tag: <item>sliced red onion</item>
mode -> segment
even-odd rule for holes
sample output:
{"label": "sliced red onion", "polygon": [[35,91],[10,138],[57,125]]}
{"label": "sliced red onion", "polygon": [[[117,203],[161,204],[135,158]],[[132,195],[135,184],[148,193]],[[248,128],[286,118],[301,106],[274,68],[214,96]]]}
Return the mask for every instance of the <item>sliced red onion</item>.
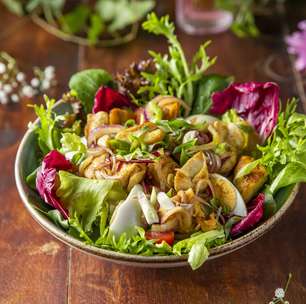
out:
{"label": "sliced red onion", "polygon": [[88,146],[91,146],[92,144],[96,143],[97,139],[105,135],[117,134],[117,133],[123,129],[123,126],[121,125],[102,125],[104,126],[97,127],[90,131],[88,138]]}

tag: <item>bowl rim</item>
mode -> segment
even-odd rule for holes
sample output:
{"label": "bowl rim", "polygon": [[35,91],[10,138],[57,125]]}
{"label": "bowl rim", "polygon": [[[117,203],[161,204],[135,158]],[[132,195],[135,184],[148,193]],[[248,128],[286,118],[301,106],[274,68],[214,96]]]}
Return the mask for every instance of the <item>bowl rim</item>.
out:
{"label": "bowl rim", "polygon": [[[79,240],[71,236],[54,224],[51,220],[46,217],[30,203],[26,189],[30,188],[23,179],[21,171],[22,165],[22,157],[26,144],[34,130],[28,129],[20,142],[16,156],[14,170],[17,189],[24,205],[30,214],[37,223],[48,232],[56,238],[66,244],[82,251],[101,258],[118,263],[125,263],[127,262],[136,266],[153,267],[174,267],[187,265],[188,255],[183,255],[179,256],[171,255],[161,256],[163,255],[146,256],[123,253],[96,247],[92,245],[86,244]],[[288,197],[280,209],[273,215],[259,226],[238,238],[219,246],[210,249],[210,254],[208,259],[213,259],[235,251],[251,243],[260,237],[272,228],[282,217],[293,202],[298,192],[300,184],[296,184]],[[54,108],[65,102],[59,101],[54,106]],[[36,119],[33,124],[39,123],[39,119]]]}

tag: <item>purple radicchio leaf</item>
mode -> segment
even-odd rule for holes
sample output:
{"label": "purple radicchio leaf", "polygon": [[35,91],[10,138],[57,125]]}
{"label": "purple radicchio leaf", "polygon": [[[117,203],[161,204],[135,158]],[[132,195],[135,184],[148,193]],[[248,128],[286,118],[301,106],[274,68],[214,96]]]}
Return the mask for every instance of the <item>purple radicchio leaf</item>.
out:
{"label": "purple radicchio leaf", "polygon": [[112,109],[115,108],[129,108],[133,110],[137,107],[130,101],[129,97],[128,97],[113,89],[105,86],[101,86],[96,93],[94,103],[93,109],[93,113],[96,113],[101,111],[108,112]]}
{"label": "purple radicchio leaf", "polygon": [[279,87],[277,84],[270,82],[260,83],[262,82],[249,82],[245,83],[235,83],[229,86],[224,91],[217,92],[212,95],[212,106],[209,113],[216,115],[221,115],[233,107],[237,111],[238,115],[249,122],[257,132],[263,142],[269,137],[277,123],[279,108]]}
{"label": "purple radicchio leaf", "polygon": [[72,170],[72,164],[60,153],[56,150],[52,150],[43,159],[41,168],[38,170],[36,180],[36,186],[37,190],[44,201],[56,209],[60,211],[64,218],[67,219],[68,217],[68,212],[62,205],[62,204],[56,195],[56,188],[57,170]]}
{"label": "purple radicchio leaf", "polygon": [[233,226],[230,233],[232,237],[235,237],[250,230],[259,223],[259,221],[263,218],[264,210],[264,205],[265,197],[264,193],[260,193],[251,203],[249,209],[250,210],[246,217],[242,218],[238,223]]}

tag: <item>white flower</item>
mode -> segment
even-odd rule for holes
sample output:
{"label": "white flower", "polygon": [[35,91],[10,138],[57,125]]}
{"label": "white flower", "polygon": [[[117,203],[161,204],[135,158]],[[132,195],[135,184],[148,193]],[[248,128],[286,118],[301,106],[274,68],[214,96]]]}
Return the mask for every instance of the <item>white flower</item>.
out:
{"label": "white flower", "polygon": [[11,99],[14,103],[18,103],[19,101],[19,96],[16,94],[12,94]]}
{"label": "white flower", "polygon": [[0,62],[0,74],[4,73],[6,70],[6,65],[4,63]]}
{"label": "white flower", "polygon": [[283,299],[285,296],[285,292],[283,288],[277,288],[275,291],[275,297],[279,299]]}
{"label": "white flower", "polygon": [[272,301],[270,301],[269,304],[276,304]]}
{"label": "white flower", "polygon": [[50,81],[46,79],[47,80],[43,80],[42,85],[42,90],[48,90],[49,89],[51,85]]}
{"label": "white flower", "polygon": [[0,99],[3,98],[7,96],[5,92],[1,90],[0,91]]}
{"label": "white flower", "polygon": [[27,97],[29,98],[33,97],[34,93],[34,91],[32,87],[27,85],[23,87],[22,90],[22,94]]}
{"label": "white flower", "polygon": [[46,79],[50,80],[54,78],[55,73],[55,69],[54,66],[47,66],[44,71],[44,72]]}
{"label": "white flower", "polygon": [[0,91],[0,103],[3,104],[7,104],[8,103],[8,99],[6,93],[4,91]]}
{"label": "white flower", "polygon": [[31,81],[31,86],[36,88],[39,87],[40,83],[39,79],[37,78],[33,78]]}
{"label": "white flower", "polygon": [[290,304],[289,301],[285,301],[284,304]]}
{"label": "white flower", "polygon": [[12,92],[12,88],[10,84],[6,84],[3,86],[3,90],[8,94]]}
{"label": "white flower", "polygon": [[17,72],[16,79],[18,82],[23,82],[25,79],[25,74],[21,72],[19,72],[18,74]]}

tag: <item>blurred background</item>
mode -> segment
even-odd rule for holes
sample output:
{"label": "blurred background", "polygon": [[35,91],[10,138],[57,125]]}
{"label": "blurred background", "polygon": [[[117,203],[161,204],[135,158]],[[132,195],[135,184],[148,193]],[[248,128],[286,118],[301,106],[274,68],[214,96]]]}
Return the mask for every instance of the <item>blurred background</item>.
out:
{"label": "blurred background", "polygon": [[[29,122],[34,119],[33,109],[28,107],[28,103],[41,103],[43,93],[58,99],[67,90],[70,76],[78,70],[95,67],[103,68],[114,74],[122,71],[132,63],[148,58],[148,50],[167,53],[167,43],[164,38],[148,34],[142,30],[141,23],[148,12],[155,11],[159,16],[169,14],[176,24],[176,32],[189,60],[204,40],[213,41],[206,51],[211,57],[218,56],[217,62],[208,72],[234,76],[236,81],[274,81],[280,84],[282,100],[295,96],[299,97],[299,111],[306,111],[306,20],[306,4],[305,0],[129,0],[99,0],[95,1],[55,0],[0,0],[0,161],[2,166],[0,175],[1,209],[0,225],[2,234],[0,241],[0,303],[187,303],[222,303],[267,303],[273,296],[273,291],[286,277],[289,272],[293,272],[294,276],[289,293],[290,303],[305,303],[305,257],[305,231],[301,231],[306,217],[306,210],[304,206],[305,186],[300,192],[295,203],[279,226],[259,240],[236,253],[209,263],[198,272],[192,273],[189,269],[167,270],[147,270],[119,266],[91,258],[56,242],[33,221],[22,206],[16,190],[13,174],[13,165],[17,148]],[[37,250],[48,241],[55,245],[53,253]]]}

